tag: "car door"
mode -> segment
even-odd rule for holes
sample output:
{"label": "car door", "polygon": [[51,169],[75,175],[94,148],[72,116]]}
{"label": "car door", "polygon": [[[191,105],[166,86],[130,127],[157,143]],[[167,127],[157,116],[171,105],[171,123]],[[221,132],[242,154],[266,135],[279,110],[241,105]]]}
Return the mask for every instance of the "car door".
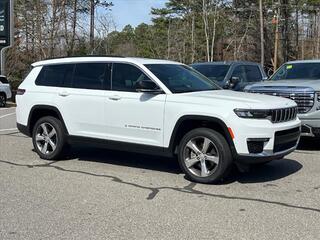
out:
{"label": "car door", "polygon": [[68,77],[65,79],[63,87],[58,90],[56,101],[58,108],[61,112],[70,135],[94,138],[106,139],[106,131],[105,116],[104,112],[106,88],[110,87],[111,64],[105,63],[78,63],[73,65],[73,69],[67,73]]}
{"label": "car door", "polygon": [[246,80],[241,87],[241,91],[245,86],[259,82],[261,82],[263,80],[263,76],[261,72],[260,67],[257,65],[244,65],[244,69],[246,77]]}
{"label": "car door", "polygon": [[247,78],[244,66],[242,65],[239,65],[235,66],[232,72],[230,79],[234,77],[238,78],[239,80],[240,81],[236,84],[232,90],[238,91],[242,90],[245,85],[246,81],[247,83]]}
{"label": "car door", "polygon": [[141,69],[134,65],[127,63],[113,63],[112,72],[112,76],[111,91],[107,91],[105,107],[105,117],[107,124],[107,138],[111,140],[156,146],[163,146],[163,123],[166,95],[164,94],[141,93],[136,91],[135,85],[138,80],[146,80],[150,79]]}

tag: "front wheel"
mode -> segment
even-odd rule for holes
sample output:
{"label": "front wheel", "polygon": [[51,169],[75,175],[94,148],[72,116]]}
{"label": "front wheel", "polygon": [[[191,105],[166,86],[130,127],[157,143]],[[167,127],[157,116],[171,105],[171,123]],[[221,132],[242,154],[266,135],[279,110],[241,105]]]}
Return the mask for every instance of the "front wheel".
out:
{"label": "front wheel", "polygon": [[232,156],[230,148],[225,138],[219,133],[211,129],[205,128],[199,128],[191,131],[183,137],[179,146],[179,153],[178,157],[180,166],[190,180],[201,183],[217,183],[225,178],[228,174],[232,164]]}
{"label": "front wheel", "polygon": [[65,134],[63,130],[63,126],[60,120],[54,117],[48,116],[49,117],[44,117],[38,120],[35,125],[33,131],[33,138],[32,136],[34,148],[37,153],[42,159],[51,160],[58,160],[63,153],[66,146],[66,138]]}

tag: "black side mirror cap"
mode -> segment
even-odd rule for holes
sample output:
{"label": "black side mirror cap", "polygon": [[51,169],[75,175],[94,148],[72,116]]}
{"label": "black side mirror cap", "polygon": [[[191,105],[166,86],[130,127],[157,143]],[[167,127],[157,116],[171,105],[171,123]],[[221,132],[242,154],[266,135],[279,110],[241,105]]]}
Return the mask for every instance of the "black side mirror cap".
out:
{"label": "black side mirror cap", "polygon": [[240,82],[240,78],[238,77],[232,77],[231,79],[227,81],[224,87],[224,89],[232,89]]}
{"label": "black side mirror cap", "polygon": [[157,84],[150,80],[141,80],[137,82],[135,86],[137,91],[137,92],[152,93],[162,93],[163,91],[159,88]]}

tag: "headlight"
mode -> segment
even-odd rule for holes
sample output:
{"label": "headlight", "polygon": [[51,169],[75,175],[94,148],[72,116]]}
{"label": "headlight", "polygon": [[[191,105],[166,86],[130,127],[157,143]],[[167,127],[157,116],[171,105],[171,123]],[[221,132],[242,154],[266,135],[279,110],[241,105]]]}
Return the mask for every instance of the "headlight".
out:
{"label": "headlight", "polygon": [[271,111],[269,110],[260,110],[242,109],[235,109],[234,111],[238,117],[243,118],[261,119],[267,119],[271,117]]}

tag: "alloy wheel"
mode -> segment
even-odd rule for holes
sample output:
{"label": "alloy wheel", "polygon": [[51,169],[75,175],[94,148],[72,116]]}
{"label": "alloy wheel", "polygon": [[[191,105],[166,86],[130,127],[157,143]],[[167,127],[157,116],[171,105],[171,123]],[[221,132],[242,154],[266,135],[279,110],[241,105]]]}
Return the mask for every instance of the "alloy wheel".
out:
{"label": "alloy wheel", "polygon": [[184,148],[184,161],[185,165],[190,172],[198,177],[207,177],[214,173],[218,167],[220,159],[218,150],[216,146],[209,138],[205,137],[195,137],[188,141]]}
{"label": "alloy wheel", "polygon": [[56,129],[49,123],[43,123],[39,125],[37,129],[35,139],[38,150],[43,154],[48,155],[55,151],[58,141]]}

